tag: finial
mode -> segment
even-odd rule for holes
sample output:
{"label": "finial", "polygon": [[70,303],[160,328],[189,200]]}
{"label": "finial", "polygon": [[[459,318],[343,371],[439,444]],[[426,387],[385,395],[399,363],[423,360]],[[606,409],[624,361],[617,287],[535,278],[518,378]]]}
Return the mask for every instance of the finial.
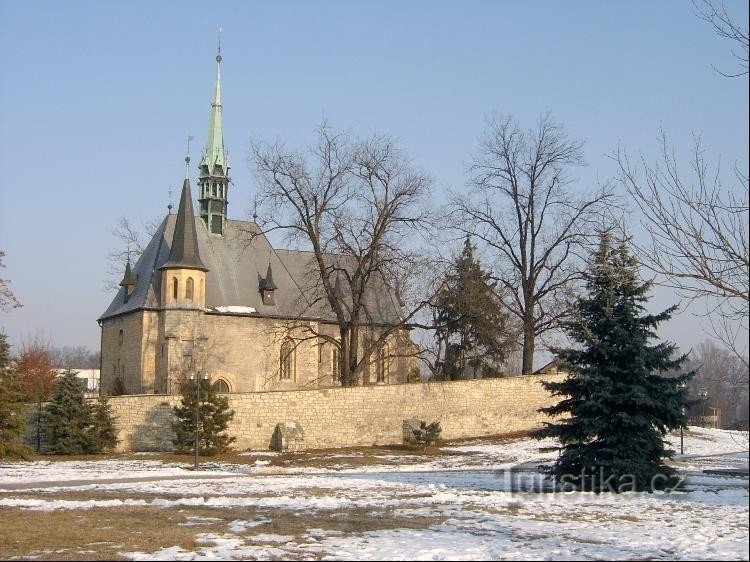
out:
{"label": "finial", "polygon": [[172,187],[171,184],[168,191],[169,197],[169,202],[167,207],[168,209],[168,214],[171,214],[173,208],[172,201]]}
{"label": "finial", "polygon": [[[257,198],[255,201],[254,199],[253,215],[252,215],[254,223],[255,222],[257,222],[258,215],[257,214]],[[270,258],[270,252],[269,254],[269,260]]]}
{"label": "finial", "polygon": [[194,136],[189,135],[187,138],[187,149],[185,159],[186,166],[185,175],[185,179],[189,179],[189,166],[190,160],[189,151],[190,143],[194,138]]}
{"label": "finial", "polygon": [[221,36],[222,28],[223,27],[219,26],[218,45],[218,53],[216,57],[217,64],[218,62],[219,64],[222,60],[221,51]]}

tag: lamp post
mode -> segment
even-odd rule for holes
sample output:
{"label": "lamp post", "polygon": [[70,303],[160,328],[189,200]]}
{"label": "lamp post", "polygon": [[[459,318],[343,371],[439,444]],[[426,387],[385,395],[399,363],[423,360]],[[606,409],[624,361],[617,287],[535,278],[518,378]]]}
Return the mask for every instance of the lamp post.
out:
{"label": "lamp post", "polygon": [[707,389],[703,388],[702,388],[700,392],[700,394],[702,405],[702,410],[701,423],[704,428],[706,423],[705,418],[705,406],[708,395]]}
{"label": "lamp post", "polygon": [[195,418],[195,429],[194,458],[194,469],[197,470],[199,466],[199,426],[200,404],[200,392],[201,380],[208,380],[209,376],[205,372],[201,377],[191,372],[188,375],[188,380],[196,383],[196,395]]}
{"label": "lamp post", "polygon": [[[684,441],[683,430],[684,418],[681,422],[680,429],[680,455],[684,455]],[[683,392],[687,385],[684,381],[679,385]],[[683,406],[681,406],[681,412],[684,417],[685,414],[685,407],[683,401]],[[684,394],[682,398],[684,401]]]}

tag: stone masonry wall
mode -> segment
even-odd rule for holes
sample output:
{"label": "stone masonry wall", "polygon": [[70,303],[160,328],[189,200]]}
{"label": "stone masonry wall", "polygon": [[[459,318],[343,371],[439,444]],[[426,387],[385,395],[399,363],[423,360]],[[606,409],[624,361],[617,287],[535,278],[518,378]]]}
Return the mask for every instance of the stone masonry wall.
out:
{"label": "stone masonry wall", "polygon": [[[276,423],[291,420],[299,422],[304,430],[306,448],[329,448],[394,444],[402,443],[402,421],[408,418],[418,418],[429,422],[437,420],[442,424],[442,439],[477,437],[526,431],[538,427],[546,417],[537,411],[541,407],[551,405],[554,399],[540,385],[540,380],[562,380],[560,375],[544,375],[480,380],[305,390],[228,394],[230,406],[236,413],[228,432],[237,438],[234,447],[239,450],[268,450]],[[172,407],[180,402],[180,396],[154,395],[110,397],[120,440],[119,451],[171,450]]]}

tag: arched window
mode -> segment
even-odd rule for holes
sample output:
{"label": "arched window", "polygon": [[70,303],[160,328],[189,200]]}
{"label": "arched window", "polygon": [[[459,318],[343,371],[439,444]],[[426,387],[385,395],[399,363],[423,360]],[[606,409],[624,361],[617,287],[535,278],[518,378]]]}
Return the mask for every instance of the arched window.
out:
{"label": "arched window", "polygon": [[186,295],[185,295],[187,300],[192,301],[194,297],[194,281],[192,277],[188,277],[187,281],[186,282]]}
{"label": "arched window", "polygon": [[293,380],[294,376],[295,359],[294,355],[294,345],[292,341],[287,339],[282,343],[280,354],[280,376],[282,380]]}
{"label": "arched window", "polygon": [[198,298],[200,302],[204,302],[205,300],[204,285],[204,281],[202,278],[200,281],[200,292],[198,296]]}
{"label": "arched window", "polygon": [[177,301],[178,295],[178,281],[176,277],[173,277],[172,284],[173,286],[172,291],[173,299]]}
{"label": "arched window", "polygon": [[386,383],[388,378],[389,372],[390,354],[387,346],[383,346],[378,351],[376,367],[376,383]]}
{"label": "arched window", "polygon": [[215,392],[220,393],[229,393],[230,389],[228,383],[223,379],[218,379],[212,386]]}
{"label": "arched window", "polygon": [[339,353],[339,349],[334,346],[331,352],[331,369],[332,382],[335,386],[340,383],[340,376]]}
{"label": "arched window", "polygon": [[217,196],[217,184],[215,183],[213,183],[213,196]]}
{"label": "arched window", "polygon": [[123,329],[120,329],[119,331],[118,338],[118,342],[119,346],[122,346],[124,337],[124,334]]}

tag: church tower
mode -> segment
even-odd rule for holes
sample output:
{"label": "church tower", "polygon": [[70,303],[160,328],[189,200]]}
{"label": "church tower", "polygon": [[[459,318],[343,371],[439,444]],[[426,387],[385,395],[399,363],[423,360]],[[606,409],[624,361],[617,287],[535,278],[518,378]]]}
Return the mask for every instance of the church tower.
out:
{"label": "church tower", "polygon": [[196,225],[193,210],[192,198],[188,176],[188,170],[190,158],[186,156],[186,176],[184,180],[178,212],[176,217],[173,237],[168,261],[159,268],[162,272],[162,305],[168,308],[205,308],[205,280],[207,269],[200,258],[197,238]]}
{"label": "church tower", "polygon": [[229,170],[230,166],[224,146],[223,135],[223,125],[221,95],[221,58],[220,43],[216,58],[217,66],[217,72],[214,98],[211,109],[207,142],[199,166],[199,203],[200,217],[208,232],[213,235],[223,236],[226,231],[227,209],[228,204]]}

